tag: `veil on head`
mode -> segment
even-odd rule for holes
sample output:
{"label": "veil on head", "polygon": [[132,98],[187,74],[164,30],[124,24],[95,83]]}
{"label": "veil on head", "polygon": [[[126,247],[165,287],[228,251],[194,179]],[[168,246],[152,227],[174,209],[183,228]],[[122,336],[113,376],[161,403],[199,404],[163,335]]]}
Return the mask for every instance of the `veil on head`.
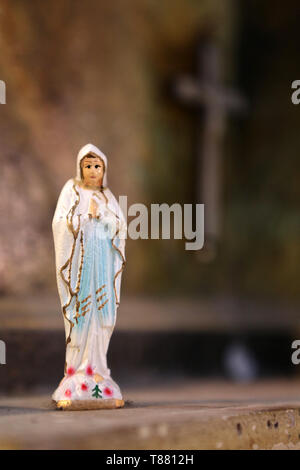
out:
{"label": "veil on head", "polygon": [[108,187],[107,182],[107,169],[108,167],[107,158],[105,154],[93,144],[89,143],[82,147],[79,152],[77,158],[76,176],[76,180],[80,182],[81,180],[81,168],[80,164],[82,159],[89,154],[92,154],[100,157],[103,161],[105,166],[103,178],[102,185],[105,190],[105,196],[107,200],[107,204],[122,221],[124,229],[127,224],[123,213],[115,197]]}
{"label": "veil on head", "polygon": [[81,179],[81,169],[80,165],[83,158],[89,154],[93,154],[99,156],[103,161],[105,165],[105,167],[102,185],[104,186],[102,187],[107,187],[107,158],[104,153],[100,151],[97,147],[92,144],[89,143],[82,147],[79,152],[77,158],[76,178],[79,182]]}

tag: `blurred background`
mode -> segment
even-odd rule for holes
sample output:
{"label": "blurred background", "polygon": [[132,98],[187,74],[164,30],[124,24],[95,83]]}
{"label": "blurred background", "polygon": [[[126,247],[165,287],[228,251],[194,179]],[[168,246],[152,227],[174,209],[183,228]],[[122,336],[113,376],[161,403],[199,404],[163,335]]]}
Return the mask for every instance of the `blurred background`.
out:
{"label": "blurred background", "polygon": [[300,268],[299,169],[299,108],[291,102],[291,83],[298,78],[298,4],[293,0],[286,4],[264,0],[167,0],[163,2],[140,0],[105,2],[101,0],[15,1],[2,0],[0,14],[0,79],[6,83],[6,104],[0,105],[1,153],[0,218],[0,339],[5,340],[7,348],[7,364],[0,369],[0,391],[28,391],[40,386],[55,386],[62,375],[65,351],[63,325],[56,285],[51,223],[59,193],[66,180],[74,176],[77,152],[84,144],[92,142],[107,155],[109,163],[108,183],[115,196],[128,195],[128,203],[205,203],[205,245],[201,251],[185,251],[185,240],[127,240],[127,262],[122,281],[122,298],[117,326],[111,343],[109,360],[113,376],[121,383],[148,383],[155,378],[168,380],[172,377],[223,377],[238,381],[250,381],[271,376],[297,376],[298,368],[291,361],[291,343],[300,334],[298,309]]}

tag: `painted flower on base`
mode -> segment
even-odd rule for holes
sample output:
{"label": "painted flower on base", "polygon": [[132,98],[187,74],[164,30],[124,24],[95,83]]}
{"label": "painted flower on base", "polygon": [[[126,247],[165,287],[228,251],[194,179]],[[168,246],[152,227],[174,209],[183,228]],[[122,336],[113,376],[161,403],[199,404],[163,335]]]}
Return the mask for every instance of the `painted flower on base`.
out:
{"label": "painted flower on base", "polygon": [[69,367],[67,370],[67,375],[70,376],[74,375],[75,373],[75,369],[73,367]]}
{"label": "painted flower on base", "polygon": [[105,387],[103,390],[103,394],[106,396],[111,397],[113,396],[113,392],[112,389],[108,388],[110,387]]}
{"label": "painted flower on base", "polygon": [[93,368],[91,366],[87,366],[86,370],[86,374],[89,376],[92,376],[93,374]]}

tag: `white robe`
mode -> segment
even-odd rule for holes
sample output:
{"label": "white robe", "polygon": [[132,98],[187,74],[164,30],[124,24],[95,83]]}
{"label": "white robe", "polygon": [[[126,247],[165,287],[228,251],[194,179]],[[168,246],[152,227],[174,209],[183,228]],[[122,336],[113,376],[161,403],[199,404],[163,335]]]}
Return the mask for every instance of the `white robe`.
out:
{"label": "white robe", "polygon": [[[106,359],[109,342],[116,320],[117,309],[120,301],[121,277],[125,262],[125,241],[127,228],[125,219],[115,198],[108,188],[94,190],[83,187],[80,180],[80,162],[91,150],[105,161],[105,172],[103,183],[107,183],[107,160],[100,150],[89,144],[79,151],[77,162],[77,178],[68,180],[64,186],[59,197],[52,224],[54,240],[57,282],[65,326],[66,340],[66,354],[65,375],[52,396],[55,401],[66,400],[93,400],[109,398],[122,399],[121,391],[115,381],[111,378]],[[99,218],[91,218],[88,213],[92,197],[97,201],[99,208]]]}

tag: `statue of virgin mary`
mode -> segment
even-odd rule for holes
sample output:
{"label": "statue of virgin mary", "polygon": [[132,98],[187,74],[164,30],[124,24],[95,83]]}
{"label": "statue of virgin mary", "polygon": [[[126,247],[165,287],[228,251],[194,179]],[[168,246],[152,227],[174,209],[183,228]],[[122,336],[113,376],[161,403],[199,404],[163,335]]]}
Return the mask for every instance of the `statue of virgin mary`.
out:
{"label": "statue of virgin mary", "polygon": [[125,241],[127,229],[125,218],[114,196],[107,186],[107,174],[108,164],[106,156],[94,145],[88,143],[78,152],[76,177],[67,181],[60,194],[52,223],[54,241],[57,283],[63,316],[66,336],[66,356],[64,376],[52,396],[57,408],[64,409],[90,409],[123,407],[124,403],[119,386],[112,378],[107,363],[107,352],[110,340],[116,321],[117,310],[120,300],[121,277],[125,262]]}

